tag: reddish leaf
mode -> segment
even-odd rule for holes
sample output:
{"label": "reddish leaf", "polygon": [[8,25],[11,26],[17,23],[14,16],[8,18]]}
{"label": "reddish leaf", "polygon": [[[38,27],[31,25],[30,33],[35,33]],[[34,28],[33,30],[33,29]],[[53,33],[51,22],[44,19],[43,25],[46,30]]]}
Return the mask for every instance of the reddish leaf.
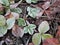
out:
{"label": "reddish leaf", "polygon": [[13,29],[12,30],[12,34],[17,37],[22,37],[24,33],[22,28],[17,25],[14,25]]}
{"label": "reddish leaf", "polygon": [[7,19],[10,18],[15,17],[13,18],[17,19],[19,18],[19,14],[14,12],[7,11],[7,14],[6,12],[5,16]]}
{"label": "reddish leaf", "polygon": [[0,11],[4,11],[2,10],[4,9],[1,3],[0,5]]}
{"label": "reddish leaf", "polygon": [[58,45],[59,43],[58,39],[54,38],[50,38],[52,39],[46,39],[43,43],[43,45]]}
{"label": "reddish leaf", "polygon": [[37,18],[41,17],[43,15],[44,11],[43,9],[42,11],[37,14],[36,17]]}
{"label": "reddish leaf", "polygon": [[29,45],[35,45],[33,43],[29,43]]}
{"label": "reddish leaf", "polygon": [[58,30],[56,36],[56,37],[59,41],[60,43],[60,26],[58,26]]}
{"label": "reddish leaf", "polygon": [[58,30],[60,30],[60,26],[58,26]]}
{"label": "reddish leaf", "polygon": [[15,19],[19,19],[19,14],[14,12],[11,12],[11,13]]}
{"label": "reddish leaf", "polygon": [[13,16],[10,11],[11,10],[8,10],[5,15],[6,19],[13,17]]}
{"label": "reddish leaf", "polygon": [[56,2],[52,5],[54,6],[57,7],[55,6],[60,6],[60,0],[56,0]]}
{"label": "reddish leaf", "polygon": [[42,7],[44,10],[45,10],[49,8],[50,6],[50,2],[46,1],[48,2],[45,2],[44,6],[43,4]]}

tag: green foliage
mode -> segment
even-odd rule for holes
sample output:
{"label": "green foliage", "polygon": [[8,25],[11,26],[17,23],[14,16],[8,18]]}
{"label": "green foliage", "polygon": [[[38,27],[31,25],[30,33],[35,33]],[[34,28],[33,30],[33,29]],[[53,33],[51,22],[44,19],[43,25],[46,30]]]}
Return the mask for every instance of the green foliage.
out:
{"label": "green foliage", "polygon": [[7,6],[11,5],[9,3],[9,0],[2,0],[3,4],[3,5]]}
{"label": "green foliage", "polygon": [[32,40],[34,44],[35,45],[39,45],[41,41],[41,37],[40,33],[35,33],[33,36]]}
{"label": "green foliage", "polygon": [[37,27],[33,24],[29,24],[28,26],[24,27],[24,33],[28,33],[32,35],[34,31],[34,29]]}
{"label": "green foliage", "polygon": [[8,19],[7,20],[7,25],[8,27],[6,28],[10,29],[14,26],[15,22],[15,18],[10,18]]}
{"label": "green foliage", "polygon": [[0,37],[1,37],[5,34],[7,33],[7,27],[5,26],[0,26]]}
{"label": "green foliage", "polygon": [[36,17],[36,16],[40,11],[41,10],[37,8],[27,7],[28,15],[34,18]]}
{"label": "green foliage", "polygon": [[42,40],[49,39],[47,38],[51,38],[53,37],[49,34],[42,34]]}
{"label": "green foliage", "polygon": [[[38,29],[39,33],[33,35],[32,40],[34,44],[35,45],[39,45],[41,43],[41,39],[44,41],[45,39],[52,38],[52,35],[48,34],[45,34],[45,31],[46,33],[49,29],[49,25],[47,21],[43,21],[39,26]],[[39,36],[38,37],[38,35],[39,35]],[[41,37],[42,38],[40,38],[40,37]],[[35,40],[35,41],[34,42],[34,40]]]}
{"label": "green foliage", "polygon": [[24,19],[23,18],[19,18],[18,21],[18,25],[21,26],[26,26],[26,23]]}
{"label": "green foliage", "polygon": [[38,30],[41,34],[47,32],[49,29],[49,25],[47,21],[44,21],[39,25]]}
{"label": "green foliage", "polygon": [[3,11],[0,11],[0,15],[3,14]]}
{"label": "green foliage", "polygon": [[0,15],[0,26],[4,26],[6,24],[6,20],[4,16],[2,15]]}
{"label": "green foliage", "polygon": [[26,0],[27,3],[32,3],[30,2],[37,3],[38,0]]}
{"label": "green foliage", "polygon": [[11,11],[14,12],[18,13],[22,13],[22,12],[21,8],[12,8]]}

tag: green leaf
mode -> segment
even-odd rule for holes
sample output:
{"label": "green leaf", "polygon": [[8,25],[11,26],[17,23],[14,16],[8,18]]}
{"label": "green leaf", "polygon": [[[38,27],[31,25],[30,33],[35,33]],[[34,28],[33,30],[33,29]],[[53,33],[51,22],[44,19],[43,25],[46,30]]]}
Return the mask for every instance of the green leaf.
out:
{"label": "green leaf", "polygon": [[11,11],[14,12],[18,13],[22,13],[22,9],[20,8],[12,8]]}
{"label": "green leaf", "polygon": [[49,25],[47,21],[44,21],[39,25],[38,30],[40,33],[41,34],[47,32],[49,29]]}
{"label": "green leaf", "polygon": [[27,3],[31,3],[31,0],[26,0]]}
{"label": "green leaf", "polygon": [[3,11],[0,11],[0,15],[4,13]]}
{"label": "green leaf", "polygon": [[18,25],[21,26],[26,26],[26,23],[24,19],[23,18],[19,18],[18,21]]}
{"label": "green leaf", "polygon": [[0,15],[0,26],[4,26],[6,24],[6,20],[4,16],[2,15]]}
{"label": "green leaf", "polygon": [[0,3],[3,4],[2,0],[0,0]]}
{"label": "green leaf", "polygon": [[38,0],[26,0],[27,3],[32,3],[30,2],[37,3]]}
{"label": "green leaf", "polygon": [[32,41],[34,45],[40,45],[41,41],[41,37],[40,33],[35,33],[32,38]]}
{"label": "green leaf", "polygon": [[34,31],[34,29],[37,27],[33,24],[29,24],[28,26],[24,27],[24,33],[28,33],[32,35]]}
{"label": "green leaf", "polygon": [[0,26],[0,37],[1,37],[7,33],[7,27],[5,26]]}
{"label": "green leaf", "polygon": [[7,23],[8,29],[10,29],[14,26],[15,22],[15,18],[9,18],[8,20],[7,18]]}
{"label": "green leaf", "polygon": [[36,16],[40,11],[41,10],[37,8],[27,7],[28,15],[34,18],[36,17]]}
{"label": "green leaf", "polygon": [[49,38],[53,38],[53,36],[49,34],[42,34],[42,40],[48,39]]}
{"label": "green leaf", "polygon": [[10,4],[9,5],[9,0],[2,0],[2,1],[5,6],[9,6]]}

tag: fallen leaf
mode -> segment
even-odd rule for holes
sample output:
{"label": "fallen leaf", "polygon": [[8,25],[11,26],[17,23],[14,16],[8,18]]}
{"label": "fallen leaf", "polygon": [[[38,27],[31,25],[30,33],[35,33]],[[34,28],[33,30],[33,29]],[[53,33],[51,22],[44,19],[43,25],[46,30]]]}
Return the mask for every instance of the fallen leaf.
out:
{"label": "fallen leaf", "polygon": [[60,43],[60,26],[58,26],[58,30],[56,36],[56,37],[59,41]]}
{"label": "fallen leaf", "polygon": [[35,45],[33,43],[29,43],[29,45]]}
{"label": "fallen leaf", "polygon": [[12,28],[12,34],[17,37],[22,37],[24,34],[24,32],[22,28],[17,25],[13,25],[15,26]]}
{"label": "fallen leaf", "polygon": [[59,43],[58,39],[54,38],[49,38],[51,39],[46,39],[43,43],[43,45],[58,45]]}
{"label": "fallen leaf", "polygon": [[45,2],[44,6],[43,4],[42,7],[44,10],[45,10],[49,8],[50,6],[50,2],[46,1],[48,2]]}
{"label": "fallen leaf", "polygon": [[19,19],[19,14],[14,12],[11,12],[11,13],[15,19]]}

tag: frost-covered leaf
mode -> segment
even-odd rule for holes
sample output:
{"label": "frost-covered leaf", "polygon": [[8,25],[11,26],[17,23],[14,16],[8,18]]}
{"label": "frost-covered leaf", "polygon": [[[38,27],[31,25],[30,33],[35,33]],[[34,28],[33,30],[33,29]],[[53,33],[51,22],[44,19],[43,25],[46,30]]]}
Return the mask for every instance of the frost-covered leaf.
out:
{"label": "frost-covered leaf", "polygon": [[11,11],[14,12],[18,13],[22,13],[22,9],[20,8],[12,8]]}
{"label": "frost-covered leaf", "polygon": [[6,20],[4,16],[2,15],[0,15],[0,26],[4,26],[6,24]]}
{"label": "frost-covered leaf", "polygon": [[28,33],[32,35],[34,31],[34,29],[37,27],[33,24],[29,24],[28,26],[24,27],[24,33]]}
{"label": "frost-covered leaf", "polygon": [[7,27],[5,26],[0,26],[0,37],[4,36],[7,32]]}
{"label": "frost-covered leaf", "polygon": [[42,34],[42,40],[49,39],[49,38],[53,38],[53,36],[49,34]]}
{"label": "frost-covered leaf", "polygon": [[15,26],[12,28],[12,34],[17,37],[22,37],[24,34],[24,32],[22,28],[17,25],[13,25]]}
{"label": "frost-covered leaf", "polygon": [[11,14],[15,19],[19,19],[19,14],[14,12],[11,12]]}
{"label": "frost-covered leaf", "polygon": [[47,32],[49,29],[49,25],[47,21],[44,21],[39,25],[38,30],[41,34]]}
{"label": "frost-covered leaf", "polygon": [[2,0],[2,1],[5,6],[9,6],[10,4],[9,5],[9,0]]}
{"label": "frost-covered leaf", "polygon": [[7,23],[8,29],[10,29],[14,26],[15,22],[15,18],[9,18],[8,20],[7,18]]}
{"label": "frost-covered leaf", "polygon": [[38,0],[26,0],[27,3],[33,3],[31,2],[36,3],[37,3]]}
{"label": "frost-covered leaf", "polygon": [[40,9],[38,8],[27,7],[28,15],[34,18],[36,17],[36,16],[40,11]]}
{"label": "frost-covered leaf", "polygon": [[41,37],[40,33],[35,33],[32,38],[32,41],[34,45],[40,45],[41,41]]}
{"label": "frost-covered leaf", "polygon": [[21,26],[26,26],[26,23],[24,19],[23,18],[19,18],[18,21],[18,25]]}

